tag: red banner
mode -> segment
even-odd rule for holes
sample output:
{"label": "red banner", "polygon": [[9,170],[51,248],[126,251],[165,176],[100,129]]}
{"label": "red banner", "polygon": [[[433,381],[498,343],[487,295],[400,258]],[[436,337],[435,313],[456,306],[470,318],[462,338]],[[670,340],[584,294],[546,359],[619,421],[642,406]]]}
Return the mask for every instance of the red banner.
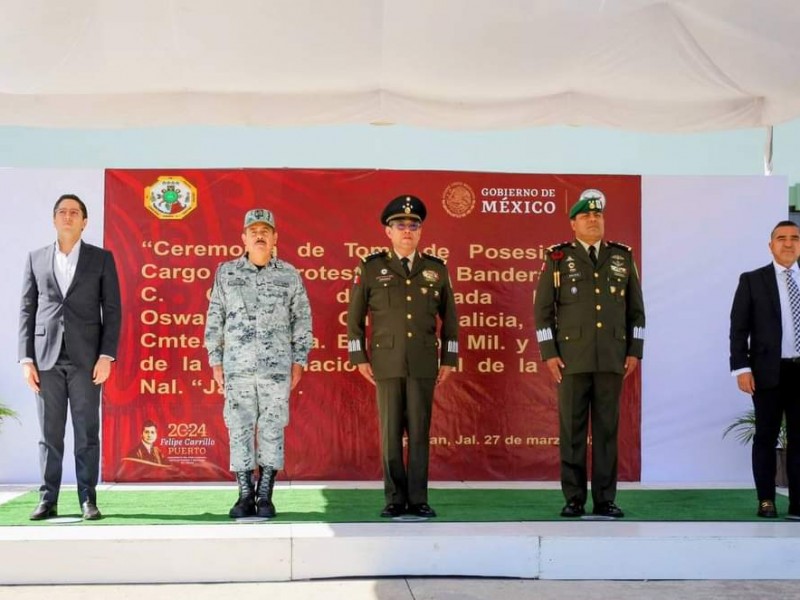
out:
{"label": "red banner", "polygon": [[[447,260],[460,313],[460,370],[437,392],[431,434],[431,480],[559,480],[558,425],[555,387],[539,358],[532,312],[534,294],[547,246],[573,237],[566,211],[585,188],[598,188],[606,195],[606,238],[630,244],[640,267],[641,188],[638,176],[560,175],[411,171],[263,169],[227,170],[109,170],[106,174],[105,247],[114,252],[120,277],[124,318],[117,364],[105,390],[103,405],[103,477],[105,481],[212,481],[229,479],[227,431],[222,418],[222,396],[215,390],[203,343],[205,314],[216,265],[242,255],[242,218],[248,209],[261,206],[276,213],[279,256],[301,270],[311,301],[315,342],[306,372],[291,399],[291,420],[286,432],[286,476],[293,479],[346,480],[381,479],[375,391],[348,362],[345,317],[354,268],[362,257],[389,244],[378,218],[387,201],[406,192],[421,197],[429,208],[420,247]],[[625,383],[621,409],[619,480],[640,479],[640,372]]]}

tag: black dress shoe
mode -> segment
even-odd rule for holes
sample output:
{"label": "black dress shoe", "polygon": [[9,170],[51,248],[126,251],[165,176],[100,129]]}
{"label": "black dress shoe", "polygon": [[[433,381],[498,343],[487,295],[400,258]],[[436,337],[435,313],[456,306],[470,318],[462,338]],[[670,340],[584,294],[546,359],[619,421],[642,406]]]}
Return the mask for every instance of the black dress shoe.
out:
{"label": "black dress shoe", "polygon": [[57,505],[53,503],[42,501],[36,507],[29,517],[30,520],[42,520],[51,518],[57,516]]}
{"label": "black dress shoe", "polygon": [[380,514],[381,517],[386,518],[391,518],[400,516],[405,513],[405,507],[402,505],[394,503],[388,503],[384,508]]}
{"label": "black dress shoe", "polygon": [[569,501],[564,507],[561,512],[561,516],[570,518],[583,516],[585,513],[584,505],[576,501]]}
{"label": "black dress shoe", "polygon": [[612,518],[624,518],[624,512],[613,502],[601,502],[594,506],[593,511],[594,515]]}
{"label": "black dress shoe", "polygon": [[102,518],[100,511],[94,503],[90,501],[86,501],[81,505],[82,509],[82,520],[98,520]]}
{"label": "black dress shoe", "polygon": [[758,517],[767,518],[777,518],[778,514],[773,500],[763,500],[759,502],[757,514]]}
{"label": "black dress shoe", "polygon": [[417,504],[413,504],[409,506],[408,513],[415,516],[426,518],[432,518],[437,516],[436,512],[426,503],[421,503]]}

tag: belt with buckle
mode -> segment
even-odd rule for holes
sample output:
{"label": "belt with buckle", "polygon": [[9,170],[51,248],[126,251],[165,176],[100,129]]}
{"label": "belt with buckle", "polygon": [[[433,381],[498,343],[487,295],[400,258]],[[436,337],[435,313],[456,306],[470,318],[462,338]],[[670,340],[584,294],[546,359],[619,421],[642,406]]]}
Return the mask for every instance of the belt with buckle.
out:
{"label": "belt with buckle", "polygon": [[786,363],[795,364],[800,364],[800,356],[796,356],[798,357],[786,358],[782,358],[781,361]]}

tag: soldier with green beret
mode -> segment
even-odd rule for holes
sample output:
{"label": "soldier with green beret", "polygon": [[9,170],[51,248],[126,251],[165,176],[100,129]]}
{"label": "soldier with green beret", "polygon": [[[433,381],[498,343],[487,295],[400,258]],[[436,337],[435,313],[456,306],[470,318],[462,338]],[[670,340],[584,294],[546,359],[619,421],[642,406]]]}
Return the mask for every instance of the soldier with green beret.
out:
{"label": "soldier with green beret", "polygon": [[583,516],[588,493],[586,460],[588,427],[591,415],[592,431],[592,474],[591,485],[594,515],[621,519],[625,514],[615,503],[617,483],[617,437],[619,417],[619,402],[623,379],[635,371],[643,352],[645,317],[642,290],[630,246],[603,240],[605,197],[600,190],[590,189],[584,191],[568,213],[576,239],[549,247],[545,266],[538,284],[534,308],[537,339],[542,357],[558,386],[561,470],[561,485],[567,503],[560,514],[565,517]]}
{"label": "soldier with green beret", "polygon": [[[408,194],[393,199],[382,212],[381,220],[392,249],[367,256],[356,269],[347,315],[349,361],[358,367],[360,374],[376,386],[386,504],[380,516],[390,518],[408,514],[420,517],[436,517],[428,502],[429,433],[435,387],[447,379],[457,364],[458,348],[458,323],[453,292],[448,271],[442,258],[417,251],[427,210],[422,200]],[[408,435],[408,465],[404,462],[403,435]],[[367,315],[372,326],[368,344]]]}

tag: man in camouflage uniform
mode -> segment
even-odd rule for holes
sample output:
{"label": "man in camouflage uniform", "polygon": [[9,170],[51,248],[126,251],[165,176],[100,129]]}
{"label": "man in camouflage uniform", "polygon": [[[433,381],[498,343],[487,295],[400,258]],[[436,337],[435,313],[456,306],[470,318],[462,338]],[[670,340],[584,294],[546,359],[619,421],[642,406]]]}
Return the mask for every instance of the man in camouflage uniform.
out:
{"label": "man in camouflage uniform", "polygon": [[[377,253],[365,258],[357,268],[348,309],[348,332],[349,360],[367,380],[376,385],[379,416],[386,506],[381,513],[381,517],[398,517],[406,513],[425,518],[436,516],[427,499],[430,425],[435,386],[445,381],[457,364],[458,343],[457,338],[458,323],[449,275],[443,259],[417,251],[426,209],[420,198],[404,195],[390,201],[380,218],[393,249]],[[408,466],[404,462],[402,439],[405,432],[408,436]],[[370,350],[367,354],[366,319],[369,312],[371,323]],[[437,315],[441,324],[440,341],[437,337]]]}
{"label": "man in camouflage uniform", "polygon": [[623,380],[636,369],[643,352],[645,317],[642,291],[630,247],[623,244],[603,241],[605,196],[598,190],[585,190],[569,214],[576,239],[549,247],[545,267],[538,284],[534,309],[537,337],[542,357],[558,386],[560,428],[561,484],[567,503],[560,514],[565,517],[579,517],[585,514],[584,504],[587,498],[586,454],[589,416],[592,424],[592,484],[593,514],[604,517],[620,518],[625,515],[615,503],[617,480],[617,436],[619,416],[619,401]]}
{"label": "man in camouflage uniform", "polygon": [[[208,309],[205,333],[205,344],[215,380],[225,393],[224,418],[229,431],[230,447],[230,469],[236,473],[240,496],[228,514],[233,518],[253,516],[272,518],[275,514],[272,496],[276,474],[284,466],[284,429],[289,419],[289,396],[300,380],[312,343],[310,304],[300,275],[293,266],[276,258],[274,251],[278,236],[273,215],[268,209],[256,209],[246,212],[242,237],[246,253],[238,259],[222,263],[217,270]],[[260,465],[260,477],[256,486],[251,474]]]}

